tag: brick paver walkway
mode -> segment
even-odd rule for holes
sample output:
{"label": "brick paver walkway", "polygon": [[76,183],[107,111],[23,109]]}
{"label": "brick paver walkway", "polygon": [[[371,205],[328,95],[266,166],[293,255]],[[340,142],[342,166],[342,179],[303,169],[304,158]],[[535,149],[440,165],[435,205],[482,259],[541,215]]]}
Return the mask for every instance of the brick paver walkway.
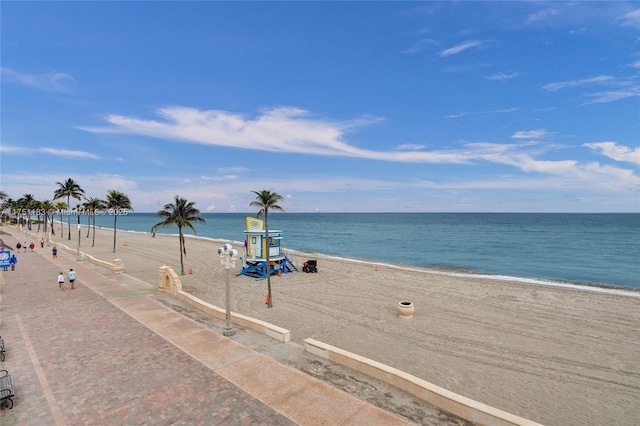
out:
{"label": "brick paver walkway", "polygon": [[[305,425],[378,425],[408,424],[403,420],[239,344],[157,302],[144,291],[128,288],[68,257],[59,255],[57,260],[50,259],[49,249],[18,254],[18,265],[15,271],[0,272],[0,333],[6,344],[6,359],[0,368],[8,370],[12,377],[16,395],[13,410],[0,410],[0,425],[198,425],[300,424]],[[75,290],[59,290],[56,277],[60,271],[67,273],[70,267],[79,272]],[[6,244],[16,245],[13,237],[3,235]]]}

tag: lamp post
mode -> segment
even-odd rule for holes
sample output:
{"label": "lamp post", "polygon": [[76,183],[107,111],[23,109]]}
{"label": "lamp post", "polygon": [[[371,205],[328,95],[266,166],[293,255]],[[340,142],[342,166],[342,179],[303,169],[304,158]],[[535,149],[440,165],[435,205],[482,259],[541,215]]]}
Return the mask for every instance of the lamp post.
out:
{"label": "lamp post", "polygon": [[77,259],[75,260],[81,260],[79,248],[80,248],[80,241],[81,229],[81,225],[79,224],[77,224],[78,237],[77,242]]}
{"label": "lamp post", "polygon": [[236,332],[231,323],[230,300],[230,293],[229,270],[235,266],[235,261],[238,255],[237,250],[233,249],[231,244],[227,243],[222,247],[218,249],[218,254],[220,258],[221,265],[225,267],[226,273],[226,326],[223,332],[223,336],[233,336]]}

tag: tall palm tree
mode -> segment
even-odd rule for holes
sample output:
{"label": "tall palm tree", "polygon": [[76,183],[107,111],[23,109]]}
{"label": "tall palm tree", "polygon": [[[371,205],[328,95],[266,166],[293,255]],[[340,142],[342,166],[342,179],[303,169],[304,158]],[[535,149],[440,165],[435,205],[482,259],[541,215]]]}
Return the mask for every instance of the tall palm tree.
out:
{"label": "tall palm tree", "polygon": [[36,200],[32,203],[32,207],[36,212],[36,221],[38,225],[36,232],[40,233],[42,223],[41,219],[42,213],[42,202],[38,200]]}
{"label": "tall palm tree", "polygon": [[13,206],[13,215],[15,216],[17,225],[19,226],[23,224],[24,201],[24,199],[22,198],[18,198],[20,199],[15,200]]}
{"label": "tall palm tree", "polygon": [[7,201],[10,207],[10,214],[16,224],[20,224],[20,204],[18,200],[14,200],[10,198]]}
{"label": "tall palm tree", "polygon": [[[54,193],[54,199],[59,199],[67,196],[67,206],[70,206],[70,198],[72,197],[78,200],[83,196],[85,191],[72,179],[68,178],[64,183],[60,182],[55,183],[60,186]],[[68,218],[68,240],[71,240],[70,223],[70,216],[71,215],[67,214]]]}
{"label": "tall palm tree", "polygon": [[[67,203],[63,201],[59,201],[54,204],[54,208],[58,213],[60,217],[60,228],[61,226],[60,236],[63,237],[63,220],[62,216],[64,211],[68,209],[68,207]],[[53,224],[52,226],[52,231],[53,231]],[[55,232],[53,232],[52,233],[55,235]]]}
{"label": "tall palm tree", "polygon": [[36,202],[35,198],[34,198],[33,194],[24,194],[22,198],[18,200],[21,205],[21,207],[26,215],[27,225],[27,229],[31,231],[31,209],[35,206]]}
{"label": "tall palm tree", "polygon": [[185,275],[183,260],[183,254],[186,256],[185,238],[181,229],[185,227],[191,229],[195,235],[197,232],[192,222],[199,222],[206,223],[205,219],[197,215],[201,212],[194,206],[195,202],[188,202],[187,200],[176,195],[173,204],[169,203],[164,206],[163,209],[156,213],[165,219],[152,227],[152,232],[155,232],[156,228],[177,225],[179,230],[180,259],[181,267],[181,275]]}
{"label": "tall palm tree", "polygon": [[123,193],[116,190],[112,190],[108,192],[107,197],[105,204],[105,208],[113,210],[114,222],[114,230],[113,249],[113,253],[117,252],[116,251],[116,242],[117,220],[118,215],[121,213],[121,210],[132,210],[130,199]]}
{"label": "tall palm tree", "polygon": [[95,232],[96,216],[96,212],[105,208],[105,203],[103,200],[93,197],[87,199],[84,205],[84,208],[89,211],[90,215],[89,218],[92,219],[92,225],[91,227],[93,232],[92,243],[92,247],[96,246],[95,245]]}
{"label": "tall palm tree", "polygon": [[[44,230],[45,234],[47,233],[48,229],[48,224],[49,216],[53,210],[54,206],[51,200],[45,200],[41,202],[41,208],[44,213],[45,218],[44,223]],[[53,228],[52,226],[52,230],[53,232]]]}
{"label": "tall palm tree", "polygon": [[6,192],[0,190],[0,208],[2,211],[0,217],[0,221],[4,222],[8,208],[9,207],[8,200],[10,200]]}
{"label": "tall palm tree", "polygon": [[6,220],[10,219],[11,215],[11,211],[14,202],[4,191],[0,191],[0,207],[2,210],[1,219],[3,223]]}
{"label": "tall palm tree", "polygon": [[269,239],[268,216],[269,210],[281,211],[284,212],[284,209],[277,203],[283,200],[283,197],[276,193],[269,190],[264,190],[260,191],[250,191],[256,194],[256,200],[251,202],[250,206],[259,207],[258,216],[264,215],[265,225],[266,253],[266,266],[268,290],[268,301],[267,305],[269,309],[272,307],[271,283],[270,278],[271,274],[269,253],[270,249]]}

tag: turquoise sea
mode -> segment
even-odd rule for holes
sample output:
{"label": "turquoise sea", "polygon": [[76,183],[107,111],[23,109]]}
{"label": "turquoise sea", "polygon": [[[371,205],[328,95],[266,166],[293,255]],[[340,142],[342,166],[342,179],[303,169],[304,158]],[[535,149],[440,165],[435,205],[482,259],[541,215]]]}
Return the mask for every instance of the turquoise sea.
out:
{"label": "turquoise sea", "polygon": [[[482,275],[496,275],[524,283],[542,281],[635,289],[640,290],[640,214],[472,213],[270,213],[269,228],[283,231],[284,245],[287,249],[305,252],[311,258],[316,253],[381,263],[434,268],[453,273],[468,273]],[[197,236],[234,241],[244,241],[245,217],[256,213],[201,213],[207,224],[196,224]],[[151,226],[161,220],[155,213],[130,213],[118,217],[117,224],[118,230],[150,232]],[[97,224],[106,228],[113,228],[113,216],[97,216]],[[158,229],[158,233],[177,234],[177,227]],[[212,245],[212,256],[217,248]],[[81,223],[86,224],[84,216]]]}

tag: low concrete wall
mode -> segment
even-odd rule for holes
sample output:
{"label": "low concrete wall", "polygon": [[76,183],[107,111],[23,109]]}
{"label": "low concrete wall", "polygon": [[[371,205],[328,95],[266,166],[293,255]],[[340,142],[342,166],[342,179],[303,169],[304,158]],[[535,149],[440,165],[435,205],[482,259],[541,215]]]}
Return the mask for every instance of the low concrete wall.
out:
{"label": "low concrete wall", "polygon": [[[96,258],[83,252],[79,252],[80,256],[87,259],[93,263],[99,266],[104,267],[110,270],[115,273],[124,273],[124,266],[121,259],[114,259],[113,264]],[[52,244],[60,249],[64,249],[71,253],[78,253],[77,249],[73,249],[63,244],[54,242]]]}
{"label": "low concrete wall", "polygon": [[448,412],[480,425],[494,425],[498,426],[509,425],[534,426],[539,424],[503,411],[470,399],[454,393],[399,370],[366,358],[332,346],[313,339],[306,339],[304,342],[305,350],[309,352],[382,381],[411,394]]}
{"label": "low concrete wall", "polygon": [[[201,311],[220,319],[226,320],[226,310],[205,302],[184,291],[183,291],[181,282],[178,276],[172,268],[164,265],[159,268],[159,290],[172,295],[186,302],[195,308]],[[266,322],[243,315],[231,312],[231,322],[236,325],[256,331],[269,336],[285,343],[290,341],[290,331]]]}

